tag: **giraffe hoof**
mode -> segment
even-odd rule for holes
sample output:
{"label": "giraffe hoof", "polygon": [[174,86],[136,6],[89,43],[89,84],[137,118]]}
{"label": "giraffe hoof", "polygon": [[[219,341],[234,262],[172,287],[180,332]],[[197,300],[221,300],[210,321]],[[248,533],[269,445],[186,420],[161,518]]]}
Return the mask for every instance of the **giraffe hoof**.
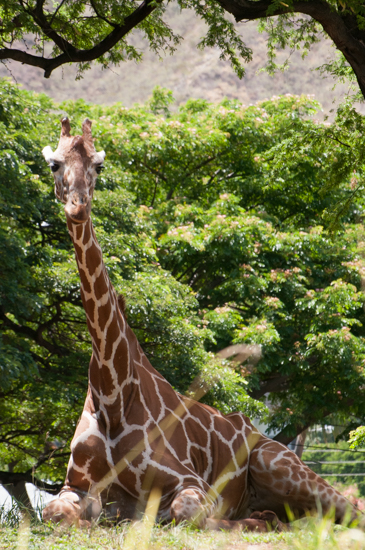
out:
{"label": "giraffe hoof", "polygon": [[91,526],[91,522],[87,520],[79,520],[78,525],[81,529],[89,529]]}
{"label": "giraffe hoof", "polygon": [[268,527],[268,523],[261,519],[255,517],[255,518],[250,517],[250,518],[242,520],[233,520],[221,519],[207,518],[205,522],[205,528],[210,530],[221,531],[231,531],[238,530],[252,532],[261,532],[259,533],[267,532],[271,529]]}
{"label": "giraffe hoof", "polygon": [[250,519],[254,519],[259,521],[263,521],[268,526],[268,530],[274,530],[280,532],[285,531],[290,529],[289,525],[282,523],[274,512],[269,510],[262,511],[264,512],[256,511],[250,515]]}

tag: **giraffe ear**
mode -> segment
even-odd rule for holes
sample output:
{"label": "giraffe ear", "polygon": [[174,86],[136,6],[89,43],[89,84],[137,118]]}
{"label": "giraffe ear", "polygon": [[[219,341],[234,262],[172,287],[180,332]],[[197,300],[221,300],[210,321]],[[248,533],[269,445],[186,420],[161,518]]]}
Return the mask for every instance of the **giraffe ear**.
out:
{"label": "giraffe ear", "polygon": [[87,139],[91,139],[92,137],[91,130],[92,122],[90,119],[86,118],[83,123],[82,126],[83,136]]}
{"label": "giraffe ear", "polygon": [[51,147],[49,146],[47,146],[43,148],[42,153],[45,159],[48,164],[51,162],[53,156],[53,152]]}
{"label": "giraffe ear", "polygon": [[61,121],[62,128],[61,129],[61,137],[69,137],[70,135],[71,128],[69,120],[67,117],[64,117]]}
{"label": "giraffe ear", "polygon": [[106,154],[104,150],[101,151],[96,153],[95,158],[96,159],[94,159],[96,163],[102,164],[104,161]]}

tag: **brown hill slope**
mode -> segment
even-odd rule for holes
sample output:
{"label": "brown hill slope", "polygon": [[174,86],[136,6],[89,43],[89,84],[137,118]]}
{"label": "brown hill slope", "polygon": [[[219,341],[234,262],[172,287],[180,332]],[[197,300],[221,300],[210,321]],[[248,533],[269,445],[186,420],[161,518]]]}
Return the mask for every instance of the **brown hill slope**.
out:
{"label": "brown hill slope", "polygon": [[[302,94],[313,94],[322,104],[326,112],[330,111],[334,98],[342,98],[348,87],[342,85],[333,90],[333,82],[331,78],[324,79],[313,69],[327,61],[336,52],[329,41],[323,41],[315,46],[306,59],[302,61],[300,52],[295,52],[291,57],[291,70],[271,76],[265,73],[256,74],[258,70],[264,66],[266,58],[265,36],[257,32],[255,23],[241,23],[239,27],[247,45],[253,49],[253,61],[247,65],[245,77],[241,80],[235,75],[228,62],[220,61],[217,48],[198,52],[196,45],[204,32],[204,24],[190,11],[184,10],[181,14],[176,6],[170,9],[169,20],[174,30],[185,38],[174,56],[167,57],[160,61],[155,54],[148,51],[147,46],[137,33],[133,41],[145,52],[142,64],[127,62],[111,70],[103,70],[95,63],[82,80],[74,80],[78,69],[74,66],[65,66],[55,71],[49,79],[44,79],[42,70],[12,62],[0,68],[0,76],[11,76],[27,89],[47,93],[57,101],[80,98],[90,102],[109,104],[120,101],[128,107],[135,102],[143,102],[149,97],[154,86],[158,85],[171,89],[178,104],[191,97],[198,97],[219,102],[223,97],[236,98],[246,104],[253,103],[261,99],[285,93]],[[288,56],[290,52],[284,52],[281,57]]]}

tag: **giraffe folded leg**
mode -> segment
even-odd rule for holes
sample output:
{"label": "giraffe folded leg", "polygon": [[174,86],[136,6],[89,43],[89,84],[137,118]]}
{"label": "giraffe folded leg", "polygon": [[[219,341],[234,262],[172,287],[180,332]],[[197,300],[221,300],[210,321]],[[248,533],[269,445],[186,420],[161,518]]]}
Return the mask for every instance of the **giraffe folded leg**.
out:
{"label": "giraffe folded leg", "polygon": [[43,509],[42,516],[44,521],[51,521],[55,523],[60,523],[62,522],[70,525],[74,524],[80,527],[88,527],[90,524],[90,519],[95,519],[99,516],[101,509],[99,501],[89,496],[82,498],[75,492],[67,490],[68,491],[62,491],[57,498],[52,501]]}
{"label": "giraffe folded leg", "polygon": [[203,493],[200,489],[191,488],[187,488],[178,493],[171,506],[170,513],[172,519],[175,519],[176,523],[183,521],[188,521],[199,527],[211,530],[242,530],[262,532],[266,532],[275,530],[280,532],[287,529],[286,525],[282,523],[274,512],[266,510],[261,512],[255,512],[251,514],[250,518],[239,520],[217,519],[211,516],[212,509],[207,504],[207,495]]}
{"label": "giraffe folded leg", "polygon": [[348,500],[321,478],[313,472],[291,451],[285,446],[263,436],[251,453],[249,468],[250,495],[249,509],[261,511],[267,509],[273,510],[280,518],[287,518],[286,507],[287,505],[297,518],[313,511],[320,511],[325,514],[334,508],[336,521],[341,522],[347,518],[352,520],[358,517],[358,513]]}

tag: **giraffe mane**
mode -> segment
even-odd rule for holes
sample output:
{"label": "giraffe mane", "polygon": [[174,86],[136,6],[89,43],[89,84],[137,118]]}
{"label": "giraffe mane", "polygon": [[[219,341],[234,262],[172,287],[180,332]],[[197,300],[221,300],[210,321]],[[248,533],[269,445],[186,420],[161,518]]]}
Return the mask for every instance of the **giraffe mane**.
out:
{"label": "giraffe mane", "polygon": [[127,319],[126,308],[126,302],[125,298],[122,294],[118,294],[117,297],[118,306],[120,310],[126,319]]}

